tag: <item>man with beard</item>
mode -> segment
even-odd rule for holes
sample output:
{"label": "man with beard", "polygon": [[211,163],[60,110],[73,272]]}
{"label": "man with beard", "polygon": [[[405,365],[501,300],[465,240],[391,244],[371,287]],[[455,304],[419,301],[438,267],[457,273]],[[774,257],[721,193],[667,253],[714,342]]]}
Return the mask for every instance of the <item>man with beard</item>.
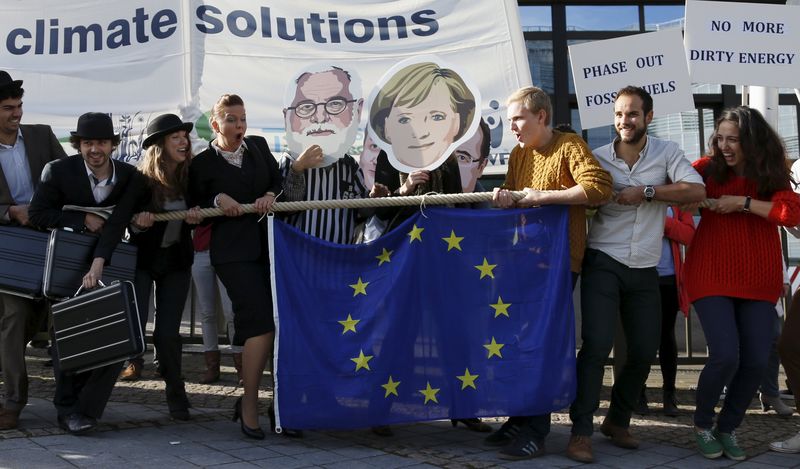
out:
{"label": "man with beard", "polygon": [[[21,80],[13,80],[6,71],[0,71],[0,225],[29,226],[28,207],[41,172],[47,162],[67,156],[50,127],[45,125],[22,125],[24,91]],[[25,349],[47,314],[47,303],[0,292],[0,361],[3,366],[3,379],[5,383],[5,400],[0,409],[0,431],[17,428],[20,414],[28,401],[28,378],[25,360]]]}
{"label": "man with beard", "polygon": [[582,268],[581,302],[582,314],[581,334],[583,341],[577,360],[577,395],[570,409],[572,433],[567,449],[567,457],[580,462],[593,462],[591,438],[593,431],[593,415],[598,408],[605,363],[613,344],[618,315],[622,322],[628,349],[625,364],[612,389],[610,409],[600,429],[617,446],[634,450],[640,443],[629,432],[631,414],[637,403],[659,345],[661,322],[659,280],[656,267],[660,261],[667,204],[654,202],[692,203],[704,200],[705,190],[702,178],[693,168],[676,143],[648,136],[647,127],[653,117],[653,99],[643,88],[628,86],[618,91],[614,106],[614,123],[618,136],[613,142],[594,151],[594,155],[613,178],[615,195],[611,202],[600,207],[592,221]]}
{"label": "man with beard", "polygon": [[[68,228],[78,232],[100,233],[105,223],[103,218],[93,213],[63,210],[64,205],[74,205],[84,207],[109,207],[119,203],[129,184],[136,176],[136,169],[131,165],[111,159],[111,154],[120,141],[120,135],[114,133],[112,121],[108,114],[90,112],[79,117],[76,132],[71,132],[70,143],[79,153],[47,164],[42,172],[40,183],[34,193],[29,210],[31,224],[41,229]],[[85,434],[97,426],[97,421],[102,415],[122,367],[122,362],[75,374],[62,372],[54,360],[54,370],[56,385],[54,404],[57,410],[59,427],[75,435]],[[109,260],[118,240],[102,241],[96,246],[93,258],[98,256]]]}
{"label": "man with beard", "polygon": [[[370,189],[365,186],[362,172],[357,161],[347,153],[355,140],[363,104],[360,83],[357,75],[335,66],[305,68],[286,90],[284,115],[288,150],[281,158],[281,171],[284,179],[283,190],[286,201],[301,201],[362,198],[367,196]],[[353,242],[354,230],[359,220],[359,212],[355,209],[303,210],[287,216],[287,221],[308,234],[331,242],[347,244]]]}

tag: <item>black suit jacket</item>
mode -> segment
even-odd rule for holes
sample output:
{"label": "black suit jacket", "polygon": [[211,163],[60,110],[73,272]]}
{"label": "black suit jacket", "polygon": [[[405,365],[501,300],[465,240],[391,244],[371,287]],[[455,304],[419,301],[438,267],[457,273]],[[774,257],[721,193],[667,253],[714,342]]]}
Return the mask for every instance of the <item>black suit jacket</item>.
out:
{"label": "black suit jacket", "polygon": [[[121,201],[131,181],[138,173],[134,166],[120,161],[114,161],[116,177],[116,182],[109,196],[100,203],[96,202],[91,189],[91,185],[82,156],[78,154],[48,163],[42,172],[41,179],[36,189],[29,208],[30,224],[42,229],[57,228],[69,228],[78,232],[86,231],[83,212],[62,210],[64,205],[75,205],[89,207],[102,207],[116,205]],[[95,250],[95,257],[109,258],[120,238],[112,240],[107,238],[104,242],[99,242]]]}
{"label": "black suit jacket", "polygon": [[[194,158],[190,166],[189,186],[190,206],[198,205],[204,208],[213,207],[213,200],[219,193],[225,193],[241,204],[250,204],[270,191],[278,194],[281,189],[282,180],[277,162],[271,153],[265,138],[252,136],[245,139],[248,148],[244,154],[241,169],[231,165],[211,146]],[[258,223],[258,214],[246,214],[239,217],[228,217],[222,216],[207,220],[206,223],[213,223],[210,250],[211,264],[218,264],[256,260],[266,253],[266,229],[264,223]]]}
{"label": "black suit jacket", "polygon": [[[26,155],[29,165],[33,187],[36,188],[43,168],[49,162],[66,156],[65,152],[48,125],[20,125],[26,151]],[[10,206],[15,204],[12,198],[5,174],[0,166],[0,221],[7,212]]]}
{"label": "black suit jacket", "polygon": [[[116,206],[104,227],[100,242],[104,246],[112,246],[121,239],[133,216],[137,213],[144,211],[158,213],[164,211],[153,206],[153,192],[146,176],[137,171],[133,176],[122,199]],[[157,259],[168,221],[155,222],[149,229],[138,233],[131,230],[130,243],[137,245],[137,268],[149,270]],[[194,252],[191,236],[191,226],[186,223],[182,222],[178,248],[180,253],[178,264],[170,266],[176,270],[188,269],[192,265]],[[101,255],[108,265],[112,252],[102,251]]]}

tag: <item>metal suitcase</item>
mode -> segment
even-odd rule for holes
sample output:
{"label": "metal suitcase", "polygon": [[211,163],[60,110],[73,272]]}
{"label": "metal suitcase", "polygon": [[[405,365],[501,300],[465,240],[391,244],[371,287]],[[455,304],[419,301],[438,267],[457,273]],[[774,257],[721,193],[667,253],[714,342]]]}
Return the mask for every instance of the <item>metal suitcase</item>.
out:
{"label": "metal suitcase", "polygon": [[141,327],[133,284],[130,280],[105,286],[77,296],[51,306],[55,356],[62,371],[79,373],[115,363],[119,363],[143,353],[145,349],[144,335]]}
{"label": "metal suitcase", "polygon": [[0,226],[0,292],[28,298],[42,298],[43,275],[49,234],[28,228],[15,226]]}
{"label": "metal suitcase", "polygon": [[[68,298],[81,286],[83,276],[89,271],[93,257],[94,249],[99,239],[98,235],[78,233],[66,230],[53,230],[50,234],[45,262],[43,286],[44,296],[50,299],[57,300]],[[115,281],[134,281],[136,262],[136,246],[121,241],[117,246],[108,265],[104,266],[102,282],[109,285]]]}

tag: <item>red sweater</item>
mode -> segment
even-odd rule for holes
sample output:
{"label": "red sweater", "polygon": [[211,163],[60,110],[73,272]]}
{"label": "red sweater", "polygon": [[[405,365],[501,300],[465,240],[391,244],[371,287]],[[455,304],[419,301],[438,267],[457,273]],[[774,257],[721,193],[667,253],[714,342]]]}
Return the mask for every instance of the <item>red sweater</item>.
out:
{"label": "red sweater", "polygon": [[[687,291],[691,302],[710,296],[722,296],[765,301],[776,303],[781,293],[783,282],[780,237],[776,225],[793,226],[800,224],[800,196],[788,189],[775,192],[769,199],[774,203],[766,219],[751,213],[720,214],[703,209],[702,217],[687,253],[684,268]],[[711,177],[705,178],[705,170],[711,159],[705,157],[694,162],[693,166],[705,179],[707,198],[717,198],[723,195],[744,195],[757,199],[757,187],[754,182],[742,177],[732,175],[725,184],[719,184]]]}

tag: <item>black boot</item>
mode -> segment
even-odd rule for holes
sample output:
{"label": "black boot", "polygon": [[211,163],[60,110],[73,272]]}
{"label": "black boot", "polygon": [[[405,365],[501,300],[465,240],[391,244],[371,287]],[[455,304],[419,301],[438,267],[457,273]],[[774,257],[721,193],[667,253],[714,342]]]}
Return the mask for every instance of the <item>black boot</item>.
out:
{"label": "black boot", "polygon": [[634,410],[637,414],[644,415],[650,414],[649,413],[648,403],[645,392],[645,388],[643,387],[637,404]]}
{"label": "black boot", "polygon": [[663,407],[664,415],[672,417],[677,417],[680,412],[677,406],[677,402],[674,389],[672,390],[664,390],[663,395]]}

